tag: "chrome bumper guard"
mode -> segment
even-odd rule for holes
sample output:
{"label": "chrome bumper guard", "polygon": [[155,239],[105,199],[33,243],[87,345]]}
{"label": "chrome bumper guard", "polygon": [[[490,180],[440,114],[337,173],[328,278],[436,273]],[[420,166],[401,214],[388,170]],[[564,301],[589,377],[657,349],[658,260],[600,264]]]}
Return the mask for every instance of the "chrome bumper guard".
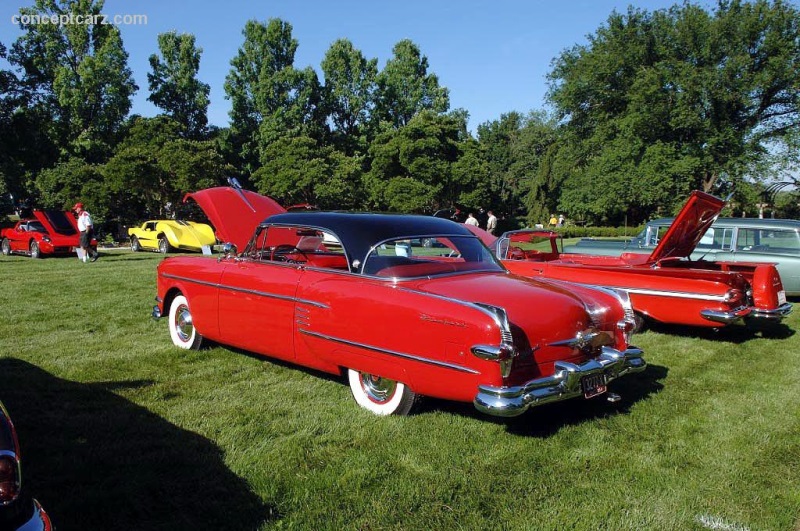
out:
{"label": "chrome bumper guard", "polygon": [[745,306],[741,306],[730,311],[710,310],[702,310],[700,313],[701,317],[710,321],[717,322],[724,324],[730,324],[747,317],[752,313],[752,308]]}
{"label": "chrome bumper guard", "polygon": [[772,321],[777,321],[781,320],[792,312],[793,306],[792,304],[787,302],[774,309],[765,310],[753,308],[747,319],[754,319]]}
{"label": "chrome bumper guard", "polygon": [[479,391],[474,401],[475,408],[484,413],[502,417],[512,417],[520,415],[531,407],[572,398],[583,395],[581,381],[583,377],[599,374],[604,374],[607,383],[627,374],[642,371],[646,368],[646,363],[642,357],[643,351],[633,346],[622,352],[604,345],[599,356],[580,365],[561,361],[555,362],[555,373],[551,376],[536,379],[519,386],[507,387],[479,386]]}

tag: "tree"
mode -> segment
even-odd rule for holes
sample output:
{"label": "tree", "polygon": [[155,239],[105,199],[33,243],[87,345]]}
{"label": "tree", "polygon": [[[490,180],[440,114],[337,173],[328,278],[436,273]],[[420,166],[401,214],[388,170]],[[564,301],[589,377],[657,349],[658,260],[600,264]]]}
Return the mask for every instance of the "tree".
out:
{"label": "tree", "polygon": [[428,73],[428,58],[422,55],[420,49],[411,41],[406,39],[399,42],[393,47],[393,56],[377,76],[377,118],[385,121],[397,128],[407,125],[413,117],[425,109],[438,113],[445,113],[449,107],[449,89],[439,86],[437,75]]}
{"label": "tree", "polygon": [[118,146],[112,158],[100,168],[104,178],[105,194],[109,203],[115,205],[114,215],[120,222],[125,223],[148,218],[168,216],[167,205],[171,205],[173,213],[186,193],[221,184],[231,169],[223,160],[214,141],[198,141],[181,138],[182,125],[165,115],[154,118],[136,117],[132,120],[126,137]]}
{"label": "tree", "polygon": [[443,205],[450,206],[458,199],[452,184],[452,166],[459,158],[459,137],[462,124],[456,118],[424,110],[409,121],[406,126],[398,130],[390,129],[378,136],[370,146],[371,168],[365,176],[365,187],[372,207],[401,212],[432,212]]}
{"label": "tree", "polygon": [[163,60],[153,53],[149,59],[152,71],[147,77],[151,94],[147,99],[166,112],[166,115],[185,127],[185,137],[197,140],[202,138],[206,131],[210,86],[198,80],[197,77],[202,49],[195,47],[195,35],[187,34],[178,35],[175,31],[158,35],[158,44]]}
{"label": "tree", "polygon": [[[56,142],[65,153],[83,157],[92,162],[104,161],[115,142],[118,131],[131,106],[131,97],[137,89],[127,63],[128,55],[123,46],[119,30],[116,26],[100,24],[37,24],[33,21],[20,25],[24,33],[13,46],[10,62],[20,67],[24,73],[23,83],[36,92],[39,100],[51,109],[57,126]],[[103,0],[36,0],[33,7],[21,9],[22,14],[43,17],[73,14],[84,16],[101,14]]]}
{"label": "tree", "polygon": [[377,69],[377,59],[367,60],[359,50],[355,49],[352,43],[346,39],[339,39],[332,44],[321,64],[325,80],[325,94],[326,106],[337,142],[345,153],[352,154],[358,145],[365,140],[361,138],[367,131],[375,103],[375,96]]}
{"label": "tree", "polygon": [[251,20],[247,22],[243,31],[244,42],[231,62],[231,69],[225,81],[226,98],[231,100],[232,107],[230,112],[231,124],[228,142],[241,161],[241,166],[247,174],[253,173],[260,165],[260,135],[263,121],[283,109],[296,77],[293,70],[294,56],[298,43],[292,36],[292,26],[288,23],[275,18],[266,24]]}
{"label": "tree", "polygon": [[631,7],[626,14],[613,13],[585,45],[566,50],[554,61],[549,96],[566,128],[552,161],[553,180],[564,182],[560,205],[569,212],[595,220],[638,222],[659,208],[670,212],[693,188],[714,192],[747,174],[765,156],[771,143],[780,143],[800,125],[800,85],[796,83],[800,54],[800,14],[796,8],[779,0],[748,3],[722,0],[712,14],[689,2],[652,13]]}

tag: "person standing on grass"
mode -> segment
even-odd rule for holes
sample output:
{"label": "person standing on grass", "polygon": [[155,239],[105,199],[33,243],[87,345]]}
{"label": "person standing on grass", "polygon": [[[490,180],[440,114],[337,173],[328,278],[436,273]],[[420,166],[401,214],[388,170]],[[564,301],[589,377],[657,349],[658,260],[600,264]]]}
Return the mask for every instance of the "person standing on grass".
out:
{"label": "person standing on grass", "polygon": [[497,218],[490,209],[488,212],[487,225],[487,230],[490,234],[494,235],[497,227]]}
{"label": "person standing on grass", "polygon": [[73,208],[77,215],[77,223],[80,234],[80,246],[83,251],[82,261],[86,262],[90,258],[91,262],[95,262],[99,256],[98,252],[91,247],[91,242],[94,234],[93,225],[90,214],[84,208],[83,204],[79,202]]}

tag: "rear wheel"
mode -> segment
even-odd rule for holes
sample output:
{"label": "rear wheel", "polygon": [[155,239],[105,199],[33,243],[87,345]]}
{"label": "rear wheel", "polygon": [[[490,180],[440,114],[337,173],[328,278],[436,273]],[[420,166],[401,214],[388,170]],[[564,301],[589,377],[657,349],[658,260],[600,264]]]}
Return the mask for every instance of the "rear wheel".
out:
{"label": "rear wheel", "polygon": [[193,325],[193,321],[187,299],[182,295],[178,295],[172,301],[169,312],[169,329],[171,338],[174,344],[180,348],[198,350],[201,346],[204,338],[197,331]]}
{"label": "rear wheel", "polygon": [[137,252],[141,250],[141,246],[137,236],[132,236],[131,241],[131,248],[132,252]]}
{"label": "rear wheel", "polygon": [[404,384],[396,381],[366,373],[348,369],[348,375],[350,387],[355,400],[362,407],[378,415],[406,415],[412,410],[418,399],[418,395]]}
{"label": "rear wheel", "polygon": [[10,243],[10,242],[7,238],[3,238],[1,246],[2,254],[7,256],[11,254]]}
{"label": "rear wheel", "polygon": [[170,252],[171,248],[171,246],[169,242],[165,236],[161,236],[162,237],[159,237],[158,247],[159,251],[163,254],[166,254]]}
{"label": "rear wheel", "polygon": [[31,258],[37,259],[40,258],[40,249],[38,243],[35,241],[31,241],[30,244],[29,250]]}

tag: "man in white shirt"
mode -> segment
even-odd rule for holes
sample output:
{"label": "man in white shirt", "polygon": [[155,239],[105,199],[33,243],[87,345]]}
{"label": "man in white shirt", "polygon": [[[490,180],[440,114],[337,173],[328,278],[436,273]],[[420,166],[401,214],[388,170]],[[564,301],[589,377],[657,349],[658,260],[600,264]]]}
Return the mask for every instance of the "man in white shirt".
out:
{"label": "man in white shirt", "polygon": [[469,213],[467,220],[463,223],[470,225],[477,226],[479,226],[479,223],[472,213]]}
{"label": "man in white shirt", "polygon": [[487,230],[490,234],[494,235],[497,227],[497,219],[491,210],[488,211],[487,226]]}
{"label": "man in white shirt", "polygon": [[74,205],[73,209],[77,214],[77,223],[80,234],[80,246],[83,250],[83,260],[85,263],[90,256],[91,262],[98,260],[98,252],[91,247],[91,242],[93,238],[93,225],[90,214],[84,208],[83,204],[79,202]]}

